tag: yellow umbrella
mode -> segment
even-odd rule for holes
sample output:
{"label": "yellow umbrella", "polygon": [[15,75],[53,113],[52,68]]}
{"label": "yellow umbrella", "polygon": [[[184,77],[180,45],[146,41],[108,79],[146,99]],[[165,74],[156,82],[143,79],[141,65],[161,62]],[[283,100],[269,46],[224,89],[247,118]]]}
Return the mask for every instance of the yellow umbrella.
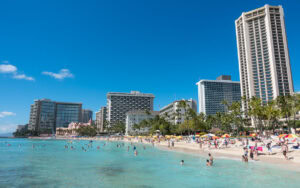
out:
{"label": "yellow umbrella", "polygon": [[225,134],[220,137],[224,138],[229,138],[231,136],[229,134]]}

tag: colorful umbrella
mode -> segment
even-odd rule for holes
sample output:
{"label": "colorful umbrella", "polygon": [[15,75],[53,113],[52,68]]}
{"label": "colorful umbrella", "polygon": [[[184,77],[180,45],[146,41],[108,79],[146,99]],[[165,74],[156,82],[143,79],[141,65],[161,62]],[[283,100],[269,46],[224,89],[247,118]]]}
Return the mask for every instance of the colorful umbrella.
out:
{"label": "colorful umbrella", "polygon": [[229,134],[225,134],[220,137],[224,138],[229,138],[231,136]]}
{"label": "colorful umbrella", "polygon": [[251,137],[256,137],[258,135],[255,133],[250,134]]}
{"label": "colorful umbrella", "polygon": [[279,138],[286,137],[288,135],[286,134],[283,134],[279,135]]}
{"label": "colorful umbrella", "polygon": [[286,138],[298,138],[298,136],[294,134],[289,134],[284,137]]}
{"label": "colorful umbrella", "polygon": [[219,139],[219,137],[217,136],[213,136],[212,139]]}

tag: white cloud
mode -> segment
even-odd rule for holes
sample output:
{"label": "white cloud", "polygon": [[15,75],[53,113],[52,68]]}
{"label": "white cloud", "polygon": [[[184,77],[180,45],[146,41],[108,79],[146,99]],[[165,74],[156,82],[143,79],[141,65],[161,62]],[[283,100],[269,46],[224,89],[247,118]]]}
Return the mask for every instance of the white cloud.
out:
{"label": "white cloud", "polygon": [[10,133],[15,132],[15,131],[17,127],[17,125],[13,124],[3,124],[5,125],[0,125],[0,132],[1,134],[6,133]]}
{"label": "white cloud", "polygon": [[12,112],[2,111],[4,112],[0,112],[0,118],[3,118],[7,116],[15,116],[16,114]]}
{"label": "white cloud", "polygon": [[32,81],[34,81],[34,78],[32,77],[27,76],[24,74],[15,74],[13,77],[13,78],[18,79],[22,79]]}
{"label": "white cloud", "polygon": [[66,69],[62,69],[58,72],[60,73],[47,72],[47,71],[42,72],[42,74],[50,76],[56,79],[62,80],[66,78],[72,78],[75,76],[69,71],[71,70]]}
{"label": "white cloud", "polygon": [[22,79],[32,81],[34,81],[34,78],[32,77],[27,76],[24,74],[19,74],[17,70],[17,67],[13,65],[9,64],[6,64],[10,62],[6,61],[3,61],[1,62],[5,64],[0,64],[0,73],[7,74],[12,74],[12,78],[17,79]]}
{"label": "white cloud", "polygon": [[17,71],[17,67],[13,65],[7,64],[1,64],[0,67],[0,73],[15,73]]}

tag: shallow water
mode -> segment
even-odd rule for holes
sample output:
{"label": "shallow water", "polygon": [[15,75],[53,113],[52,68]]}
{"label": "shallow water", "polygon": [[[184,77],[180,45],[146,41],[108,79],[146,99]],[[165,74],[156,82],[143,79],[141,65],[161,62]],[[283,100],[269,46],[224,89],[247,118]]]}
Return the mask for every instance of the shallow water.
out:
{"label": "shallow water", "polygon": [[[116,148],[117,142],[108,142],[105,147],[103,141],[94,141],[92,148],[88,148],[86,152],[82,150],[82,146],[87,148],[88,141],[73,141],[72,146],[76,148],[75,150],[65,149],[66,144],[71,145],[64,140],[41,140],[19,139],[0,139],[0,187],[100,187],[210,187],[287,187],[299,187],[300,183],[300,173],[276,168],[262,163],[252,163],[246,164],[236,160],[220,159],[215,160],[213,167],[205,167],[205,158],[181,153],[164,151],[146,145],[146,150],[144,150],[142,145],[137,145],[138,156],[134,156],[132,146],[127,153],[127,146],[131,145],[126,142],[124,147]],[[185,166],[180,166],[180,160],[185,160]],[[99,151],[97,148],[98,144],[100,147]]]}

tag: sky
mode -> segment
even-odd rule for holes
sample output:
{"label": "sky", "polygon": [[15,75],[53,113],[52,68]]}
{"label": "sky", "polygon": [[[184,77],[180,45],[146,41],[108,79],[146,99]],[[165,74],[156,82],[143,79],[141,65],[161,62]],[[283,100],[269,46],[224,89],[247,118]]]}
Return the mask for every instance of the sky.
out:
{"label": "sky", "polygon": [[289,50],[295,91],[300,91],[300,56],[299,51],[300,37],[299,33],[300,27],[300,4],[298,0],[213,0],[209,1],[189,0],[72,0],[1,0],[0,6],[0,133],[13,132],[18,124],[28,124],[31,103],[36,99],[46,98],[57,101],[83,102],[83,108],[91,109],[95,112],[102,106],[106,106],[106,92],[128,92],[135,90],[145,93],[155,94],[154,109],[157,110],[175,100],[192,98],[197,100],[197,88],[196,83],[201,79],[215,79],[221,74],[232,75],[232,80],[239,81],[239,76],[235,29],[234,21],[243,13],[267,4],[274,5],[282,5],[284,9]]}

